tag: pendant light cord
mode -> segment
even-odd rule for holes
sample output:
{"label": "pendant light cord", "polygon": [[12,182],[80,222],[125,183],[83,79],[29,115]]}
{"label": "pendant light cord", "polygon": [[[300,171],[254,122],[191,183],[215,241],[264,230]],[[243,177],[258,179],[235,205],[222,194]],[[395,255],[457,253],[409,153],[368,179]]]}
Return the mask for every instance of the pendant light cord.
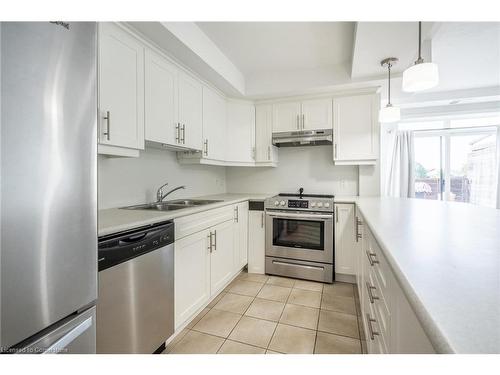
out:
{"label": "pendant light cord", "polygon": [[388,106],[392,105],[391,104],[390,98],[391,90],[390,80],[391,78],[391,63],[388,63]]}
{"label": "pendant light cord", "polygon": [[424,63],[423,62],[423,60],[421,56],[421,30],[422,22],[418,22],[418,58],[416,62],[416,64]]}

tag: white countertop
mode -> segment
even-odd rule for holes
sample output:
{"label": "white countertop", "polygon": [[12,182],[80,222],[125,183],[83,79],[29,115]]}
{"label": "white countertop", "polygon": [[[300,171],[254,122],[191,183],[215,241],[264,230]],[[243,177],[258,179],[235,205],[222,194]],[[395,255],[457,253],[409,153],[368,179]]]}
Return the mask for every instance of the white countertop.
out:
{"label": "white countertop", "polygon": [[221,200],[221,202],[195,207],[193,207],[171,211],[137,210],[132,210],[116,208],[98,210],[98,235],[101,236],[135,228],[181,217],[232,204],[245,201],[262,201],[269,197],[276,195],[274,192],[269,194],[222,194],[198,197],[190,198],[195,199]]}
{"label": "white countertop", "polygon": [[500,210],[480,207],[461,203],[391,198],[357,198],[356,204],[377,241],[429,338],[438,352],[451,353],[500,353]]}

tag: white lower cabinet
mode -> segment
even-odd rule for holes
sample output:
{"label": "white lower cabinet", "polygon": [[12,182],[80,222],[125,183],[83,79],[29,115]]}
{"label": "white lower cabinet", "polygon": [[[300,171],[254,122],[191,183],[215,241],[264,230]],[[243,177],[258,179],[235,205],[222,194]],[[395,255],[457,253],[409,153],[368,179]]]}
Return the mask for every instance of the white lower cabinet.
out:
{"label": "white lower cabinet", "polygon": [[248,216],[248,272],[252,273],[265,274],[265,220],[264,211],[250,210]]}
{"label": "white lower cabinet", "polygon": [[209,229],[189,235],[175,242],[174,278],[175,280],[175,327],[177,328],[201,308],[210,299],[210,266]]}
{"label": "white lower cabinet", "polygon": [[363,325],[367,343],[367,349],[369,354],[400,353],[412,354],[427,353],[435,353],[434,349],[397,281],[370,230],[367,226],[359,212],[357,216],[359,222],[358,230],[361,235],[361,246],[357,247],[356,261],[357,265],[357,272],[356,276],[360,301]]}
{"label": "white lower cabinet", "polygon": [[248,220],[249,206],[248,202],[243,202],[236,205],[235,210],[235,230],[234,243],[235,255],[234,268],[235,272],[239,272],[243,267],[247,265],[248,261]]}
{"label": "white lower cabinet", "polygon": [[212,242],[210,260],[210,289],[212,295],[218,292],[232,277],[234,270],[234,259],[237,254],[234,250],[234,231],[235,225],[234,221],[227,221],[210,229],[212,236]]}
{"label": "white lower cabinet", "polygon": [[355,223],[355,204],[335,204],[335,273],[351,275],[355,275],[355,248],[356,244]]}
{"label": "white lower cabinet", "polygon": [[[175,245],[175,266],[174,270],[175,284],[175,330],[179,329],[202,308],[232,280],[246,263],[247,242],[248,234],[248,201],[237,204],[227,206],[175,219],[176,240]],[[238,217],[234,215],[238,212]]]}

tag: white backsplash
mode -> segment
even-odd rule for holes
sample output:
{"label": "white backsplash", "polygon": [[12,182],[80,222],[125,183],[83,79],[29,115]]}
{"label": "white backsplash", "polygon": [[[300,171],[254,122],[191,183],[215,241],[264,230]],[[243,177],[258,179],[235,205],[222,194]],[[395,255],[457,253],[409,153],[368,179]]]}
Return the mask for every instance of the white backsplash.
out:
{"label": "white backsplash", "polygon": [[198,165],[182,165],[178,163],[175,152],[166,150],[154,149],[148,149],[141,152],[140,158],[111,158],[103,156],[98,156],[98,197],[99,209],[118,207],[155,201],[157,188],[166,182],[170,183],[168,188],[173,188],[180,185],[186,185],[186,189],[172,193],[171,199],[223,193],[226,192],[226,184],[225,167]]}
{"label": "white backsplash", "polygon": [[233,193],[263,193],[296,192],[300,186],[304,188],[306,193],[313,193],[334,194],[338,196],[358,195],[358,166],[335,166],[333,163],[332,146],[314,146],[312,147],[302,147],[280,148],[278,167],[274,168],[264,167],[255,168],[249,167],[229,167],[226,171],[226,181],[227,191]]}

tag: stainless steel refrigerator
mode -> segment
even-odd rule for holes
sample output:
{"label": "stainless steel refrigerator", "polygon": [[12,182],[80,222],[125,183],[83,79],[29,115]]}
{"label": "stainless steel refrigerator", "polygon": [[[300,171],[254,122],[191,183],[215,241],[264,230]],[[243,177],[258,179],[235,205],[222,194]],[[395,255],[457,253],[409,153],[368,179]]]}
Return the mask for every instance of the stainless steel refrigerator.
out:
{"label": "stainless steel refrigerator", "polygon": [[1,184],[0,283],[1,289],[0,346],[2,352],[57,353],[95,353],[95,304],[97,297],[97,170],[96,130],[97,114],[96,71],[96,23],[81,23],[49,22],[17,23],[3,22],[1,26]]}

